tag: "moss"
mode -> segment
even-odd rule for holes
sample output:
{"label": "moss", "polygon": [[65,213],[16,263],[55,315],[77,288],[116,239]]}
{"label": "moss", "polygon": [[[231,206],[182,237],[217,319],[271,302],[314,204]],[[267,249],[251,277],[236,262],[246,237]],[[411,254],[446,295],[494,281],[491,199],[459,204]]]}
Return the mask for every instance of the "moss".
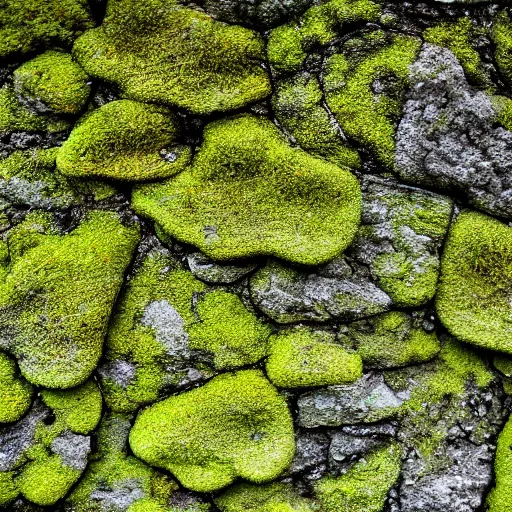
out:
{"label": "moss", "polygon": [[[388,168],[392,168],[394,160],[395,140],[395,124],[401,112],[401,103],[403,94],[408,83],[408,67],[414,60],[419,50],[421,42],[415,38],[403,35],[392,35],[385,38],[384,44],[369,52],[364,58],[357,52],[351,52],[348,47],[345,54],[335,54],[328,61],[325,79],[326,101],[345,134],[375,154],[378,160]],[[390,94],[373,93],[373,84],[380,80],[385,82],[390,79],[394,85]],[[378,31],[364,36],[363,43],[371,46],[381,39],[382,34]]]}
{"label": "moss", "polygon": [[86,29],[94,26],[86,0],[22,0],[5,0],[0,11],[0,58],[15,57],[28,53],[48,45],[70,44],[76,36]]}
{"label": "moss", "polygon": [[504,376],[509,378],[512,377],[512,358],[505,356],[501,354],[497,354],[493,359],[493,364],[496,369],[501,372]]}
{"label": "moss", "polygon": [[294,453],[293,421],[285,401],[263,376],[262,372],[255,370],[248,370],[230,374],[225,374],[214,378],[204,386],[160,402],[139,413],[130,434],[130,445],[135,455],[152,465],[165,468],[175,475],[185,487],[202,492],[207,492],[225,487],[238,477],[259,483],[274,479],[290,464]]}
{"label": "moss", "polygon": [[496,46],[495,49],[495,59],[499,69],[506,79],[510,82],[512,81],[512,23],[506,11],[502,11],[498,15],[495,20],[492,32],[492,39]]}
{"label": "moss", "polygon": [[472,45],[473,40],[483,33],[479,30],[468,17],[461,17],[457,21],[441,23],[424,31],[423,36],[426,42],[448,48],[458,59],[468,77],[477,84],[482,85],[488,84],[489,80],[484,68],[479,54]]}
{"label": "moss", "polygon": [[199,318],[199,322],[191,325],[188,331],[190,335],[190,348],[213,352],[215,368],[219,369],[234,368],[254,363],[263,358],[267,352],[267,340],[271,332],[271,327],[257,318],[247,310],[237,295],[221,291],[214,291],[201,296],[198,300],[196,306],[196,313]]}
{"label": "moss", "polygon": [[266,369],[269,379],[277,386],[287,388],[333,385],[353,382],[362,376],[362,363],[359,355],[350,353],[334,342],[334,338],[324,334],[311,331],[306,327],[292,330],[284,331],[271,337],[269,355],[266,364]]}
{"label": "moss", "polygon": [[512,353],[512,326],[510,319],[512,312],[512,228],[486,215],[470,211],[463,211],[451,227],[442,258],[440,280],[436,300],[436,307],[440,320],[451,333],[461,340],[485,348]]}
{"label": "moss", "polygon": [[14,361],[5,354],[0,352],[0,423],[6,423],[16,421],[23,416],[31,405],[32,392],[32,388],[24,379],[17,375],[17,369]]}
{"label": "moss", "polygon": [[238,512],[242,511],[251,512],[313,512],[316,508],[310,499],[300,497],[290,484],[274,483],[266,485],[257,485],[242,483],[232,486],[215,499],[215,503],[222,512]]}
{"label": "moss", "polygon": [[272,30],[269,35],[267,47],[267,56],[269,61],[273,68],[282,71],[289,71],[291,72],[300,70],[307,55],[302,46],[302,35],[298,26],[294,24],[286,24]]}
{"label": "moss", "polygon": [[359,222],[361,197],[358,182],[348,171],[310,156],[302,151],[290,148],[275,127],[267,120],[246,115],[212,123],[205,127],[203,144],[190,169],[166,183],[137,186],[133,192],[132,205],[137,212],[158,222],[167,233],[181,241],[192,244],[213,259],[222,260],[259,255],[272,255],[302,264],[318,264],[329,260],[345,249],[354,236]]}
{"label": "moss", "polygon": [[130,181],[139,181],[169,177],[183,170],[189,162],[191,154],[190,148],[175,143],[178,132],[177,119],[165,108],[153,105],[148,105],[128,100],[121,100],[108,103],[85,116],[74,129],[59,151],[57,158],[57,165],[60,172],[67,176],[76,177],[99,177]]}
{"label": "moss", "polygon": [[357,463],[340,477],[324,477],[314,484],[315,493],[324,512],[379,512],[383,510],[386,498],[389,491],[397,481],[400,474],[401,464],[401,449],[395,442],[387,445],[371,453]]}
{"label": "moss", "polygon": [[496,121],[500,124],[505,128],[510,131],[512,130],[512,100],[508,97],[496,95],[492,95],[490,98],[496,113]]}
{"label": "moss", "polygon": [[130,261],[132,252],[138,240],[138,227],[124,227],[116,213],[93,210],[74,232],[61,236],[51,229],[52,219],[51,215],[30,214],[23,223],[10,231],[8,240],[11,260],[7,276],[0,284],[0,332],[11,340],[10,349],[18,359],[22,374],[32,383],[52,388],[72,387],[86,380],[98,363],[110,313],[123,279],[123,273]]}
{"label": "moss", "polygon": [[15,472],[0,472],[0,506],[6,506],[15,499],[19,495],[19,491],[14,481],[14,478],[16,474]]}
{"label": "moss", "polygon": [[5,86],[0,89],[0,132],[7,133],[11,133],[19,131],[31,132],[44,131],[47,126],[46,118],[37,115],[29,110],[20,103],[13,89]]}
{"label": "moss", "polygon": [[362,165],[358,152],[347,144],[340,136],[339,129],[331,119],[322,104],[322,92],[317,79],[313,77],[295,76],[277,83],[276,91],[272,99],[272,104],[276,117],[285,130],[292,136],[303,149],[316,155],[321,156],[338,165],[358,168]]}
{"label": "moss", "polygon": [[511,479],[512,471],[512,416],[506,424],[498,438],[496,454],[494,462],[494,468],[495,482],[494,487],[490,492],[487,499],[488,512],[509,512],[512,501],[512,483]]}
{"label": "moss", "polygon": [[101,27],[89,31],[76,41],[73,51],[76,58],[89,74],[117,84],[125,97],[139,101],[164,103],[183,108],[197,114],[235,109],[268,96],[271,91],[269,79],[260,64],[264,56],[264,42],[256,32],[237,26],[231,26],[212,20],[209,16],[194,10],[178,6],[176,0],[111,0],[108,4],[107,13]]}

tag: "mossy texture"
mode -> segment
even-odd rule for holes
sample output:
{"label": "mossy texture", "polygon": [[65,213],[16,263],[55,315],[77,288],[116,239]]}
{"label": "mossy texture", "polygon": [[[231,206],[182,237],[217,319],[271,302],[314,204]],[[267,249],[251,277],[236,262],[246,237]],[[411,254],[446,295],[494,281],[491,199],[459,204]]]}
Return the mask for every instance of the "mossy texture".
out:
{"label": "mossy texture", "polygon": [[61,173],[67,176],[80,178],[91,177],[109,178],[125,181],[140,181],[170,177],[184,169],[189,162],[191,154],[190,148],[176,143],[178,132],[178,125],[176,117],[164,107],[150,105],[128,100],[120,100],[108,103],[85,116],[74,129],[59,151],[57,158],[57,166]]}
{"label": "mossy texture", "polygon": [[[329,58],[324,82],[327,103],[345,134],[372,152],[381,163],[389,168],[393,168],[395,144],[395,124],[401,112],[402,97],[408,82],[409,65],[413,62],[420,49],[420,40],[406,35],[395,35],[387,36],[379,30],[362,37],[361,45],[373,48],[362,57],[359,53],[349,54],[348,47],[344,53],[336,54]],[[392,90],[377,94],[372,89],[373,84],[380,79],[388,79],[394,77]]]}
{"label": "mossy texture", "polygon": [[175,0],[109,0],[106,18],[100,27],[89,31],[76,41],[73,52],[79,62],[89,74],[117,84],[125,97],[139,101],[163,103],[183,108],[197,114],[235,109],[268,96],[271,92],[269,79],[260,64],[264,56],[264,42],[256,32],[237,26],[231,26],[213,20],[208,16],[197,11],[179,6]]}
{"label": "mossy texture", "polygon": [[48,51],[43,54],[25,63],[14,71],[13,76],[14,88],[16,92],[30,102],[41,103],[43,107],[55,113],[64,114],[77,114],[85,105],[90,93],[90,87],[87,74],[72,59],[70,54],[58,51]]}
{"label": "mossy texture", "polygon": [[328,335],[311,331],[307,328],[299,328],[294,330],[284,331],[271,337],[270,342],[269,356],[266,363],[266,369],[269,379],[277,386],[287,388],[295,388],[341,384],[355,382],[362,374],[362,364],[360,355],[347,352],[344,348],[339,345]]}
{"label": "mossy texture", "polygon": [[59,44],[69,45],[75,37],[85,30],[94,26],[87,1],[83,0],[5,0],[0,11],[0,58],[15,57],[25,54],[50,44]]}
{"label": "mossy texture", "polygon": [[9,87],[5,86],[0,89],[0,132],[5,133],[11,133],[19,131],[33,132],[46,130],[47,125],[47,119],[37,115],[26,108],[19,101],[14,90]]}
{"label": "mossy texture", "polygon": [[498,14],[498,15],[493,28],[492,37],[495,44],[495,59],[500,71],[510,83],[512,80],[512,23],[509,16],[505,10]]}
{"label": "mossy texture", "polygon": [[332,258],[344,250],[354,237],[360,218],[360,189],[357,179],[347,171],[288,146],[278,131],[269,121],[245,114],[236,118],[213,122],[205,128],[203,144],[190,169],[162,184],[151,184],[135,187],[131,203],[137,212],[158,222],[168,234],[182,241],[195,245],[212,259],[221,260],[260,255],[272,255],[295,262],[306,264],[319,264]]}
{"label": "mossy texture", "polygon": [[401,450],[398,444],[390,443],[389,445],[379,449],[368,455],[340,477],[325,477],[319,480],[314,486],[315,494],[324,512],[379,512],[383,510],[387,494],[396,482],[400,474],[401,464]]}
{"label": "mossy texture", "polygon": [[450,230],[442,258],[440,280],[436,300],[436,309],[441,321],[452,334],[461,340],[484,348],[512,353],[512,325],[510,321],[512,313],[512,228],[486,215],[470,211],[463,211]]}
{"label": "mossy texture", "polygon": [[258,483],[274,479],[291,463],[295,448],[292,419],[285,401],[259,370],[248,370],[216,377],[202,387],[167,399],[139,413],[130,435],[130,445],[135,455],[152,465],[165,468],[175,475],[185,487],[202,492],[212,491],[226,486],[238,477]]}
{"label": "mossy texture", "polygon": [[32,395],[32,386],[17,374],[17,370],[15,362],[5,354],[0,352],[0,423],[12,422],[18,420],[30,407]]}
{"label": "mossy texture", "polygon": [[512,418],[509,419],[498,438],[496,455],[494,464],[495,484],[487,499],[488,512],[509,512],[512,501]]}
{"label": "mossy texture", "polygon": [[35,212],[8,234],[10,262],[7,274],[0,285],[0,333],[9,350],[17,357],[22,374],[32,383],[52,388],[67,388],[82,383],[95,368],[99,359],[110,312],[122,283],[124,271],[130,261],[132,252],[138,240],[138,227],[124,227],[116,213],[93,211],[73,232],[60,236],[52,226],[52,216]]}

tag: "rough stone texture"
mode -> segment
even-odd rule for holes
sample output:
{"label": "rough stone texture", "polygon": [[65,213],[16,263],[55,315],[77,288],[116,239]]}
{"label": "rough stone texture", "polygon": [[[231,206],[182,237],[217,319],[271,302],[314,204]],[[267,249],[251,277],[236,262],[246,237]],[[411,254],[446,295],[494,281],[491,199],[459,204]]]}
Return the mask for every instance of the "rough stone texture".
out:
{"label": "rough stone texture", "polygon": [[235,282],[250,273],[258,267],[253,263],[242,264],[244,263],[223,264],[213,261],[205,255],[199,252],[195,252],[187,255],[187,262],[193,275],[199,279],[208,283],[215,284],[230,284]]}
{"label": "rough stone texture", "polygon": [[90,451],[90,437],[67,432],[53,440],[51,446],[52,451],[61,457],[64,465],[76,469],[83,470],[86,468]]}

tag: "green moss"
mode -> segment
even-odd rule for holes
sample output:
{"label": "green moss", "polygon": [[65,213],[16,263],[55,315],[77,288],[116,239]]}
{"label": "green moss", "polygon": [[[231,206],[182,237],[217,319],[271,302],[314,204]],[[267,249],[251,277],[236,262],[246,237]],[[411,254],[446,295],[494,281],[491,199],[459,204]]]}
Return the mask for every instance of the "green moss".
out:
{"label": "green moss", "polygon": [[59,151],[57,158],[57,166],[64,175],[75,177],[100,177],[131,181],[140,181],[170,177],[184,169],[189,162],[191,154],[190,148],[175,143],[178,132],[177,119],[165,108],[153,105],[148,105],[128,100],[112,101],[86,115],[74,129]]}
{"label": "green moss", "polygon": [[436,307],[440,320],[451,333],[461,340],[485,348],[512,353],[512,325],[510,321],[512,310],[512,228],[486,215],[470,211],[463,211],[451,227],[442,258],[441,273],[436,302]]}
{"label": "green moss", "polygon": [[138,240],[138,227],[124,227],[116,213],[92,210],[84,221],[71,234],[59,235],[51,228],[52,216],[35,213],[29,215],[23,223],[10,231],[8,240],[11,260],[7,276],[0,284],[0,333],[10,339],[12,344],[8,349],[18,358],[22,374],[32,383],[53,388],[73,387],[85,380],[95,368],[99,359],[111,309],[123,280],[123,273],[130,261],[132,252]]}
{"label": "green moss", "polygon": [[385,368],[400,367],[429,361],[437,355],[441,347],[435,332],[428,333],[421,326],[421,318],[418,323],[405,312],[394,311],[359,322],[350,325],[346,334],[347,338],[355,344],[358,353],[362,359],[365,367],[376,368]]}
{"label": "green moss", "polygon": [[300,70],[307,55],[302,46],[302,35],[298,26],[292,23],[280,26],[272,30],[269,35],[267,47],[267,56],[269,61],[273,68],[282,71],[289,71],[291,72]]}
{"label": "green moss", "polygon": [[0,89],[0,132],[9,133],[20,131],[33,132],[46,130],[47,119],[30,111],[19,102],[13,89],[5,86]]}
{"label": "green moss", "polygon": [[334,336],[311,331],[307,328],[300,328],[288,331],[284,331],[271,337],[269,355],[266,365],[266,369],[269,379],[277,386],[287,388],[333,385],[353,382],[362,376],[362,363],[359,355],[350,353],[334,342]]}
{"label": "green moss", "polygon": [[477,84],[482,85],[488,84],[489,78],[484,70],[480,56],[472,45],[472,41],[480,35],[482,35],[482,31],[477,28],[468,17],[462,17],[454,22],[445,22],[424,30],[423,35],[425,41],[439,46],[448,48],[458,59],[468,77]]}
{"label": "green moss", "polygon": [[219,369],[234,368],[254,363],[263,358],[267,352],[267,340],[271,332],[271,327],[257,318],[247,310],[237,295],[221,291],[214,291],[201,296],[197,301],[196,312],[200,320],[188,329],[190,337],[190,348],[198,350],[204,350],[213,353],[215,367]]}
{"label": "green moss", "polygon": [[[325,79],[326,101],[345,134],[374,153],[380,162],[389,168],[393,167],[395,144],[395,124],[401,112],[401,104],[403,93],[408,83],[408,67],[414,60],[419,50],[421,42],[415,38],[403,35],[394,35],[384,38],[383,45],[376,43],[382,39],[382,33],[378,31],[364,36],[362,44],[372,46],[376,44],[377,48],[369,52],[364,58],[357,52],[349,52],[349,47],[344,54],[335,54],[328,61]],[[393,91],[383,94],[374,94],[372,87],[377,80],[386,80],[393,77]]]}
{"label": "green moss", "polygon": [[255,482],[264,482],[276,478],[291,462],[294,452],[293,421],[285,401],[264,377],[261,371],[247,370],[231,374],[225,374],[214,378],[204,386],[160,402],[139,413],[130,435],[130,445],[135,455],[150,464],[167,469],[176,476],[184,486],[196,491],[207,492],[225,487],[238,477]]}
{"label": "green moss", "polygon": [[44,46],[55,44],[69,45],[77,35],[87,28],[94,26],[86,0],[5,0],[0,11],[0,58],[13,57],[28,53]]}
{"label": "green moss", "polygon": [[215,503],[222,512],[310,512],[317,510],[310,499],[301,498],[291,485],[282,483],[274,483],[260,486],[246,483],[241,483],[231,487],[215,499]]}
{"label": "green moss", "polygon": [[379,512],[383,510],[386,498],[389,491],[397,481],[400,474],[401,464],[401,450],[398,444],[390,443],[390,444],[371,453],[359,462],[340,477],[324,477],[314,484],[315,493],[324,512]]}
{"label": "green moss", "polygon": [[278,83],[272,99],[272,104],[276,117],[285,130],[293,137],[302,148],[316,155],[321,156],[338,165],[358,168],[362,165],[357,150],[348,146],[346,142],[342,140],[339,130],[330,118],[328,113],[322,105],[322,92],[317,79],[313,77],[296,76]]}
{"label": "green moss", "polygon": [[203,144],[190,169],[165,183],[137,186],[133,192],[132,205],[137,212],[158,222],[166,232],[181,241],[192,244],[213,259],[222,260],[259,255],[272,255],[302,264],[319,264],[337,256],[351,241],[356,231],[360,215],[360,192],[358,182],[348,171],[313,157],[299,150],[290,148],[275,127],[265,119],[246,115],[212,123],[205,127]]}
{"label": "green moss", "polygon": [[58,51],[47,51],[47,52],[27,62],[15,70],[13,74],[14,88],[16,92],[30,101],[40,102],[47,108],[56,113],[67,114],[78,114],[85,105],[91,91],[87,75],[72,59],[70,54]]}
{"label": "green moss", "polygon": [[230,26],[213,20],[208,16],[198,11],[178,6],[176,0],[111,0],[108,4],[107,13],[102,26],[89,31],[76,41],[73,51],[75,56],[89,74],[117,84],[125,97],[139,101],[164,103],[183,108],[197,114],[235,109],[268,96],[271,91],[269,79],[260,64],[264,56],[264,42],[257,33],[239,26]]}
{"label": "green moss", "polygon": [[492,95],[490,98],[496,113],[496,121],[508,130],[512,130],[512,100],[508,97],[496,95]]}
{"label": "green moss", "polygon": [[18,496],[19,491],[14,481],[14,478],[16,474],[15,472],[0,472],[0,506],[6,506]]}
{"label": "green moss", "polygon": [[495,19],[492,35],[493,42],[495,43],[495,59],[499,69],[508,81],[512,81],[512,23],[506,11],[501,11]]}
{"label": "green moss", "polygon": [[496,369],[501,372],[504,376],[509,378],[512,377],[512,358],[499,354],[493,358],[493,364]]}
{"label": "green moss", "polygon": [[15,362],[5,354],[0,352],[0,423],[6,423],[16,421],[24,415],[30,406],[32,394],[32,388],[24,379],[17,375]]}

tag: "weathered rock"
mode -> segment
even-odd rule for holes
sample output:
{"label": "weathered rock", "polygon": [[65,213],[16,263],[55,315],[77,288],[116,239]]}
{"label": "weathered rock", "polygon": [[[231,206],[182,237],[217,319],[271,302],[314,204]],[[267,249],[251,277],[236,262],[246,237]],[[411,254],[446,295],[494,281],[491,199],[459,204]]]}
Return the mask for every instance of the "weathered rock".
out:
{"label": "weathered rock", "polygon": [[230,284],[235,282],[250,273],[257,268],[257,264],[253,263],[242,263],[224,264],[213,261],[205,255],[199,252],[195,252],[187,255],[187,262],[193,275],[199,279],[208,283],[217,284]]}
{"label": "weathered rock", "polygon": [[300,429],[295,433],[296,452],[291,464],[286,472],[295,475],[299,475],[311,480],[315,480],[321,477],[327,470],[327,464],[330,438],[326,433],[310,431]]}

